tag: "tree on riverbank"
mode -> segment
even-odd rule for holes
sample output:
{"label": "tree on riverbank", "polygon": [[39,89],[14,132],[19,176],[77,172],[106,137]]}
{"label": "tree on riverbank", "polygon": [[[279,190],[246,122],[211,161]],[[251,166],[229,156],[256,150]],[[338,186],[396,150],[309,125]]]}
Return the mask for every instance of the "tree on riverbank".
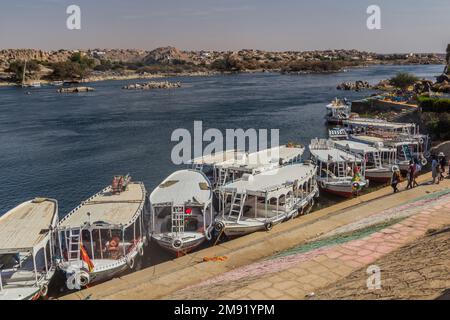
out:
{"label": "tree on riverbank", "polygon": [[[15,81],[20,82],[23,80],[23,75],[24,71],[25,61],[14,61],[10,63],[9,68],[5,71],[13,73],[13,77]],[[31,60],[26,62],[26,73],[25,77],[26,77],[30,74],[36,72],[40,70],[40,66],[38,62],[34,60]]]}
{"label": "tree on riverbank", "polygon": [[82,79],[88,75],[91,72],[95,65],[95,60],[88,57],[78,52],[73,54],[68,61],[55,63],[51,65],[53,72],[50,76],[53,79],[61,80],[68,79]]}
{"label": "tree on riverbank", "polygon": [[411,86],[415,84],[419,79],[415,76],[413,74],[400,72],[395,76],[389,80],[389,83],[393,86],[398,88],[404,90]]}

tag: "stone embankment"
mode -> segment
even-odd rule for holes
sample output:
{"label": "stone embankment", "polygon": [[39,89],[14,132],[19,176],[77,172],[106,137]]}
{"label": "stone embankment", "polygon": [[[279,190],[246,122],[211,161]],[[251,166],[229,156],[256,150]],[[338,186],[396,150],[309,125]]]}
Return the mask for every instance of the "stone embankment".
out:
{"label": "stone embankment", "polygon": [[153,82],[143,83],[139,83],[127,85],[123,87],[123,89],[130,90],[143,90],[162,89],[167,89],[180,88],[182,83],[178,82],[171,82],[165,81],[161,82],[157,82],[151,81]]}

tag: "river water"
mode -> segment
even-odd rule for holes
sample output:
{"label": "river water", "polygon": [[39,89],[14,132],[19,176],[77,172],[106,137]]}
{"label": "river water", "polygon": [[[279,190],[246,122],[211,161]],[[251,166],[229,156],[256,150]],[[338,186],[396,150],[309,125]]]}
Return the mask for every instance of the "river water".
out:
{"label": "river water", "polygon": [[113,175],[130,173],[135,180],[143,181],[149,191],[174,170],[179,169],[171,161],[171,151],[176,142],[171,142],[171,133],[177,128],[186,128],[192,132],[194,120],[203,120],[203,128],[233,129],[238,128],[273,128],[280,129],[280,143],[293,141],[307,145],[313,137],[326,137],[327,132],[324,123],[325,105],[335,97],[354,99],[366,96],[371,92],[342,92],[335,89],[337,84],[345,81],[368,80],[371,84],[390,77],[401,71],[412,72],[421,77],[432,79],[443,70],[443,66],[374,66],[341,73],[312,75],[248,74],[169,78],[168,81],[181,81],[183,88],[171,90],[129,91],[120,89],[123,85],[139,81],[107,81],[87,84],[95,88],[95,92],[75,94],[58,94],[55,87],[26,89],[9,87],[0,88],[0,215],[22,202],[37,196],[44,196],[58,199],[61,217],[82,201],[109,184]]}

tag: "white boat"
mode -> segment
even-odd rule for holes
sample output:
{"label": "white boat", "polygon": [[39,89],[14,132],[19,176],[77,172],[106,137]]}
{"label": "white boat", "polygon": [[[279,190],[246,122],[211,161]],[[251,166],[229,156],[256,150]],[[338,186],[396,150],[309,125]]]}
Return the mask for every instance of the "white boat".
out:
{"label": "white boat", "polygon": [[311,164],[293,164],[255,175],[245,173],[242,178],[223,186],[219,189],[221,208],[220,213],[216,220],[215,228],[218,233],[222,232],[229,237],[240,236],[261,230],[270,230],[274,225],[304,213],[314,205],[314,197],[317,197],[319,192],[315,177],[316,167]]}
{"label": "white boat", "polygon": [[336,99],[326,106],[326,114],[325,118],[328,124],[333,125],[341,125],[344,121],[349,119],[351,114],[351,107],[347,101],[336,98]]}
{"label": "white boat", "polygon": [[391,139],[383,138],[375,136],[363,135],[350,135],[350,138],[355,141],[361,142],[377,147],[384,147],[393,149],[396,152],[397,158],[395,162],[399,167],[401,171],[408,171],[411,160],[417,159],[424,167],[428,162],[426,158],[430,156],[429,151],[423,152],[423,146],[420,142],[415,139],[409,139],[405,136],[404,140],[399,136]]}
{"label": "white boat", "polygon": [[146,190],[143,182],[132,182],[130,176],[114,176],[112,184],[79,205],[62,219],[57,227],[60,256],[58,267],[65,274],[67,279],[66,284],[68,289],[79,289],[89,285],[108,280],[128,270],[133,270],[138,268],[140,260],[144,253],[144,246],[148,243],[147,238],[148,214],[149,209]]}
{"label": "white boat", "polygon": [[330,140],[317,139],[313,139],[309,147],[313,163],[317,165],[317,169],[316,178],[319,186],[323,191],[345,197],[351,197],[358,194],[363,188],[368,187],[369,181],[364,178],[365,170],[365,162],[363,158],[357,155],[339,149],[334,146],[334,142]]}
{"label": "white boat", "polygon": [[376,147],[364,143],[348,140],[337,140],[333,142],[337,148],[360,156],[365,160],[365,176],[369,181],[386,182],[390,181],[392,177],[393,167],[398,164],[397,161],[397,154],[395,149],[380,146]]}
{"label": "white boat", "polygon": [[400,123],[390,122],[382,119],[362,118],[354,118],[343,121],[343,126],[349,131],[354,134],[364,133],[368,131],[383,134],[406,134],[411,135],[417,133],[417,126],[413,123]]}
{"label": "white boat", "polygon": [[211,233],[213,226],[214,212],[212,203],[213,195],[211,185],[207,177],[202,172],[191,169],[175,171],[161,183],[150,195],[151,213],[151,217],[150,228],[152,240],[156,241],[161,247],[180,256],[193,250],[207,240],[211,240]]}
{"label": "white boat", "polygon": [[0,217],[0,300],[34,300],[47,295],[49,284],[55,272],[56,268],[54,262],[54,235],[53,231],[58,221],[58,205],[56,200],[44,198],[37,198],[21,204]]}
{"label": "white boat", "polygon": [[240,178],[245,174],[256,174],[267,171],[287,165],[300,162],[305,149],[303,146],[293,145],[285,145],[250,153],[236,150],[230,150],[194,159],[191,162],[192,168],[202,171],[207,175],[211,182],[214,189]]}

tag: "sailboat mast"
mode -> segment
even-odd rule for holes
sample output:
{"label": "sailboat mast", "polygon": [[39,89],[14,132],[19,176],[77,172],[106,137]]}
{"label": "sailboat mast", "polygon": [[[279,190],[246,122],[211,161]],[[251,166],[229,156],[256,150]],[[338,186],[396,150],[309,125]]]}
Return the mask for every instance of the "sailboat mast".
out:
{"label": "sailboat mast", "polygon": [[26,67],[27,61],[25,60],[23,71],[22,80],[22,86],[24,86],[25,82]]}

